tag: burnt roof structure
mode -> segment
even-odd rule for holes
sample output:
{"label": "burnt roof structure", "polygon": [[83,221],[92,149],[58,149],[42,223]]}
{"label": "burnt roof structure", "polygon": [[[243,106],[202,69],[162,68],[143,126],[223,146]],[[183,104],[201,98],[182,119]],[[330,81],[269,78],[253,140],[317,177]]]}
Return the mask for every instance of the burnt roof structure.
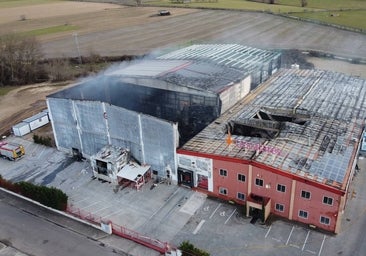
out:
{"label": "burnt roof structure", "polygon": [[[47,102],[54,133],[57,148],[69,152],[76,152],[90,158],[106,145],[113,145],[130,150],[132,156],[141,163],[149,165],[162,176],[166,175],[166,170],[172,169],[172,178],[177,180],[176,175],[177,166],[176,157],[176,148],[191,138],[237,102],[248,94],[251,88],[252,80],[252,71],[263,80],[278,69],[280,54],[268,51],[236,45],[196,45],[177,50],[177,57],[172,56],[174,52],[159,56],[134,61],[116,66],[95,77],[90,77],[75,86],[53,94],[47,97]],[[232,59],[243,64],[253,63],[249,66],[236,66],[228,63]],[[225,56],[224,59],[209,58],[208,56]],[[259,56],[267,55],[263,60]],[[192,49],[196,54],[191,55]],[[188,55],[184,56],[185,51]]]}
{"label": "burnt roof structure", "polygon": [[278,52],[254,48],[252,47],[235,44],[197,44],[160,56],[158,59],[171,60],[171,59],[180,60],[202,60],[212,62],[217,64],[250,72],[257,69],[263,65],[263,63],[269,63],[281,56]]}
{"label": "burnt roof structure", "polygon": [[135,61],[106,71],[102,74],[88,79],[71,88],[49,95],[48,98],[59,98],[63,99],[96,101],[108,103],[112,105],[173,122],[178,122],[181,142],[185,142],[200,131],[249,92],[253,83],[253,76],[259,75],[261,81],[277,70],[280,64],[280,53],[272,51],[264,50],[233,44],[208,44],[206,45],[194,45],[159,56]]}
{"label": "burnt roof structure", "polygon": [[184,145],[181,149],[190,151],[258,162],[272,168],[303,177],[342,190],[346,190],[350,173],[359,147],[359,143],[365,123],[366,103],[366,81],[363,79],[329,71],[313,70],[299,70],[291,69],[278,72],[244,99],[239,102]]}

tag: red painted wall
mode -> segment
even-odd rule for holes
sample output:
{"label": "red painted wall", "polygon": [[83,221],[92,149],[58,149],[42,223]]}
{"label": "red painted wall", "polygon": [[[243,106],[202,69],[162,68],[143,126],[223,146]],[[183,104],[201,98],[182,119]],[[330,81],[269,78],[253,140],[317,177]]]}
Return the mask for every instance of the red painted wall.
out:
{"label": "red painted wall", "polygon": [[[236,201],[236,202],[244,204],[246,202],[237,199],[237,193],[240,192],[245,194],[245,198],[249,195],[247,194],[248,190],[248,165],[239,163],[234,163],[229,161],[217,160],[213,159],[213,192],[218,196],[222,198],[227,198],[227,199]],[[228,196],[224,196],[219,193],[219,188],[222,187],[227,188],[228,192]],[[227,177],[220,176],[220,169],[224,169],[227,170]],[[245,175],[245,182],[238,180],[238,173]]]}
{"label": "red painted wall", "polygon": [[[324,229],[332,231],[335,230],[336,222],[339,206],[340,200],[340,196],[335,194],[328,191],[323,190],[301,182],[297,182],[295,194],[295,198],[293,214],[293,219],[297,221],[315,225]],[[298,215],[299,210],[303,210],[308,211],[308,218],[306,219],[300,218]],[[323,199],[324,195],[325,196],[333,198],[333,201],[332,205],[324,204]],[[330,225],[321,224],[320,221],[321,215],[330,219]],[[310,198],[306,199],[301,197],[301,191],[303,190],[310,192]]]}
{"label": "red painted wall", "polygon": [[[290,203],[291,193],[290,194],[292,183],[292,179],[255,167],[253,167],[252,172],[252,193],[258,195],[267,197],[272,199],[271,212],[277,215],[289,218]],[[284,205],[284,211],[282,212],[274,210],[277,203]],[[255,182],[257,178],[263,179],[263,187],[257,186]],[[285,186],[285,192],[277,191],[277,187],[278,183]]]}
{"label": "red painted wall", "polygon": [[[212,195],[228,200],[232,200],[238,203],[244,204],[248,196],[248,185],[251,181],[251,193],[261,196],[271,198],[271,213],[287,218],[290,216],[290,206],[292,183],[294,178],[296,182],[294,193],[294,201],[292,219],[307,224],[311,224],[329,231],[334,232],[336,228],[336,224],[339,206],[343,193],[337,189],[298,177],[294,177],[290,174],[269,168],[267,168],[261,164],[252,162],[252,177],[249,181],[249,162],[247,161],[217,156],[211,156],[194,152],[182,151],[183,154],[201,155],[207,158],[213,159],[213,191]],[[301,197],[301,190],[310,192],[311,196],[308,200]],[[328,225],[319,223],[322,215],[331,221]],[[300,209],[309,213],[306,219],[299,217]],[[324,195],[332,199],[332,205],[323,203]],[[244,174],[246,178],[245,182],[238,181],[238,173]],[[281,192],[276,189],[278,184],[284,185],[286,188],[285,192]],[[224,196],[218,192],[220,187],[226,188],[228,193]],[[240,200],[236,197],[238,192],[245,194],[245,201]],[[275,209],[276,204],[280,204],[284,206],[283,213]],[[256,186],[256,178],[263,179],[263,186]],[[227,170],[227,176],[220,176],[220,169]]]}
{"label": "red painted wall", "polygon": [[[213,193],[217,196],[228,200],[232,200],[242,204],[246,201],[237,200],[237,192],[245,193],[245,200],[248,196],[248,182],[252,183],[251,189],[251,193],[261,196],[271,198],[271,213],[287,218],[290,216],[290,206],[292,183],[292,179],[288,177],[260,168],[252,166],[252,179],[249,181],[249,168],[248,164],[237,163],[228,161],[213,159],[213,179],[214,189]],[[313,186],[300,181],[296,181],[293,214],[293,220],[308,224],[315,225],[325,230],[334,231],[335,229],[337,214],[339,206],[340,196],[334,193]],[[309,191],[311,194],[311,199],[305,199],[301,197],[301,190]],[[323,204],[323,196],[331,197],[333,201],[332,205]],[[330,219],[330,225],[321,224],[320,221],[321,216],[326,217]],[[306,219],[299,217],[299,210],[303,210],[308,212],[308,218]],[[238,181],[238,173],[244,174],[246,177],[246,182]],[[228,194],[225,196],[219,193],[220,186],[228,190]],[[285,185],[285,192],[277,191],[277,184]],[[284,206],[283,212],[276,210],[276,204],[280,204]],[[220,176],[220,169],[227,169],[227,176]],[[263,186],[256,185],[256,178],[263,180]]]}

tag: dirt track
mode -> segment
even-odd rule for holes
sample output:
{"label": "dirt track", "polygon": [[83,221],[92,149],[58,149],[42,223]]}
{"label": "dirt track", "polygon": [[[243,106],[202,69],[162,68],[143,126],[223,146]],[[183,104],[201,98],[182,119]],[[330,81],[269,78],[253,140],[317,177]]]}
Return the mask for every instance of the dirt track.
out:
{"label": "dirt track", "polygon": [[46,83],[41,84],[24,86],[20,87],[11,91],[5,96],[0,96],[0,135],[5,134],[11,127],[13,125],[39,112],[47,107],[45,99],[46,99],[46,96],[61,89],[66,88],[65,86],[53,86]]}

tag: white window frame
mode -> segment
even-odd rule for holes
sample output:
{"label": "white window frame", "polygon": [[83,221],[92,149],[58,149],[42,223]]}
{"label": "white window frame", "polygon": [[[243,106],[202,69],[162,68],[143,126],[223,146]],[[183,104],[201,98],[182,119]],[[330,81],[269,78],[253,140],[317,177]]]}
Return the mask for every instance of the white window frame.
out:
{"label": "white window frame", "polygon": [[[264,183],[264,180],[262,179],[256,178],[255,183],[256,186],[263,187]],[[257,181],[262,181],[258,183],[263,183],[261,184],[257,184]]]}
{"label": "white window frame", "polygon": [[[282,184],[277,184],[277,188],[276,188],[278,192],[280,192],[285,193],[286,191],[286,186]],[[282,190],[283,187],[285,189],[283,191],[279,189],[279,185],[280,186]]]}
{"label": "white window frame", "polygon": [[[329,205],[332,206],[333,204],[334,199],[332,197],[324,196],[323,197],[323,204]],[[332,203],[329,203],[329,199],[331,202]]]}
{"label": "white window frame", "polygon": [[[237,199],[244,201],[245,201],[246,197],[246,195],[245,194],[241,192],[237,192]],[[239,195],[243,195],[243,198],[240,198]]]}
{"label": "white window frame", "polygon": [[[238,173],[237,177],[238,179],[238,181],[242,182],[246,182],[246,176],[244,174]],[[244,180],[239,179],[239,176],[244,177]]]}
{"label": "white window frame", "polygon": [[[275,206],[275,210],[279,212],[284,212],[285,206],[282,204],[276,203]],[[281,208],[282,206],[282,210],[278,208]]]}
{"label": "white window frame", "polygon": [[224,195],[228,195],[228,189],[223,187],[219,187],[219,194]]}
{"label": "white window frame", "polygon": [[[311,198],[311,192],[305,190],[301,190],[301,196],[302,198],[310,200]],[[303,196],[303,191],[305,194],[309,194],[309,197]]]}
{"label": "white window frame", "polygon": [[[309,215],[307,211],[301,210],[299,210],[298,215],[299,217],[304,219],[308,219],[308,215]],[[307,216],[302,216],[302,215],[306,215]],[[302,213],[304,214],[301,214]]]}
{"label": "white window frame", "polygon": [[220,176],[225,177],[229,176],[228,175],[228,173],[226,169],[222,169],[220,168],[219,172]]}
{"label": "white window frame", "polygon": [[[321,215],[319,220],[321,224],[326,225],[330,225],[330,218],[328,217],[322,216]],[[325,221],[322,221],[323,218]],[[326,223],[327,222],[329,223]]]}

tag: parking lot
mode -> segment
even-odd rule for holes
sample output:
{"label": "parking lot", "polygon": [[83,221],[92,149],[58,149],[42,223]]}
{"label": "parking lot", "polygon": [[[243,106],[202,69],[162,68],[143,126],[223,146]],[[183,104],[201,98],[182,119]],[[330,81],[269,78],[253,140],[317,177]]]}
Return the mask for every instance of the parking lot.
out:
{"label": "parking lot", "polygon": [[286,221],[278,220],[269,225],[264,225],[257,223],[254,225],[250,223],[251,219],[243,216],[242,207],[230,204],[217,200],[207,199],[202,206],[179,233],[175,239],[180,242],[186,240],[192,241],[195,244],[206,245],[205,249],[215,255],[328,255],[322,252],[327,235]]}
{"label": "parking lot", "polygon": [[[10,140],[23,144],[26,150],[26,156],[18,161],[13,162],[0,158],[0,173],[4,178],[16,181],[24,180],[44,185],[57,187],[64,191],[69,197],[69,204],[71,208],[94,217],[109,220],[116,224],[136,231],[147,236],[178,245],[184,240],[188,240],[199,247],[208,251],[213,255],[331,255],[325,250],[330,240],[332,244],[337,243],[337,236],[330,236],[315,230],[283,220],[273,220],[264,226],[258,222],[254,225],[250,223],[251,219],[244,216],[242,207],[224,201],[208,198],[203,194],[177,185],[160,184],[151,190],[152,181],[144,185],[140,191],[132,188],[116,189],[115,185],[93,179],[90,165],[87,161],[77,162],[73,160],[67,155],[54,149],[35,144],[30,141],[19,138],[11,137]],[[128,252],[140,255],[141,251],[128,248]],[[159,255],[152,252],[148,255]]]}

